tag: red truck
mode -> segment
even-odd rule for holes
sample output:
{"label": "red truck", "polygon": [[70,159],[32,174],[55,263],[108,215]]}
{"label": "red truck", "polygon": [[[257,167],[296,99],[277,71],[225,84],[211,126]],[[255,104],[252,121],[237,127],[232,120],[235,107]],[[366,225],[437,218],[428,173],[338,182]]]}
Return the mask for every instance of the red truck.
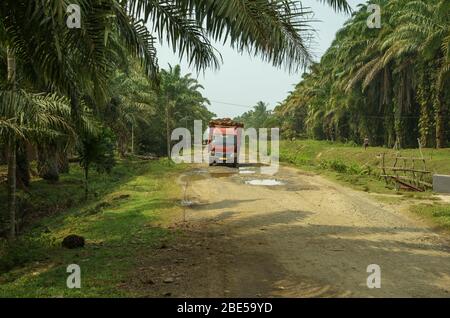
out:
{"label": "red truck", "polygon": [[209,148],[209,165],[220,164],[231,165],[236,168],[239,164],[239,156],[241,141],[242,130],[244,126],[243,124],[234,121],[228,118],[212,120],[209,124],[209,134],[207,143]]}

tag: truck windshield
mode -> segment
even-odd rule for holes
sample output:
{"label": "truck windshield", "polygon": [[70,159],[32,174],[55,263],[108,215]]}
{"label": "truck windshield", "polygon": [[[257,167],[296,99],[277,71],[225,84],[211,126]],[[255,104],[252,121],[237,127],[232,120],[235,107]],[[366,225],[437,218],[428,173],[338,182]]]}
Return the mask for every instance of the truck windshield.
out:
{"label": "truck windshield", "polygon": [[235,141],[235,135],[214,135],[213,139],[213,143],[216,145],[224,145],[222,144],[230,145],[234,145]]}

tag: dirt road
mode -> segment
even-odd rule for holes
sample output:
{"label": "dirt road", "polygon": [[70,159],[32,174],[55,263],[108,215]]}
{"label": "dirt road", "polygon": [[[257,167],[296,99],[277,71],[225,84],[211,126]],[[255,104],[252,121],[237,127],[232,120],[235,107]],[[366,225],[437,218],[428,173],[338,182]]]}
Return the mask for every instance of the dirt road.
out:
{"label": "dirt road", "polygon": [[[450,297],[450,248],[448,236],[434,232],[418,219],[391,206],[379,203],[369,194],[352,190],[329,181],[320,176],[304,173],[296,169],[284,167],[273,177],[261,175],[256,167],[244,167],[239,170],[224,167],[197,168],[180,178],[180,184],[188,186],[186,194],[192,206],[186,209],[187,228],[182,237],[175,245],[157,252],[152,258],[155,264],[165,264],[162,269],[156,266],[149,275],[165,277],[170,276],[166,282],[158,282],[149,289],[149,295],[155,295],[150,290],[168,295],[182,297],[424,297]],[[381,289],[368,289],[366,282],[368,275],[366,271],[369,264],[378,264],[381,268]],[[276,185],[257,185],[265,182]]]}

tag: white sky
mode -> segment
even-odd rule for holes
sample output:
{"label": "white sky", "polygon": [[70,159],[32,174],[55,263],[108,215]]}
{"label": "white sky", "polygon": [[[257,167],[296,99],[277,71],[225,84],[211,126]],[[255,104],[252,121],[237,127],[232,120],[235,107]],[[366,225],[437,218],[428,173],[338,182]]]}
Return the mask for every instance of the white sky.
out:
{"label": "white sky", "polygon": [[[241,55],[229,47],[218,44],[214,46],[221,52],[223,59],[223,64],[218,71],[208,70],[199,74],[193,69],[188,68],[186,61],[182,61],[168,48],[164,46],[158,46],[158,57],[160,67],[165,68],[170,65],[181,64],[182,73],[192,73],[204,87],[203,95],[211,101],[209,109],[220,117],[235,117],[250,109],[259,101],[263,101],[269,104],[272,110],[280,102],[284,100],[287,95],[301,79],[302,69],[296,74],[291,74],[282,68],[278,69],[256,57],[251,57],[247,54]],[[304,7],[310,7],[315,14],[313,19],[319,21],[312,24],[317,31],[317,37],[314,41],[315,45],[312,49],[318,60],[331,44],[337,31],[341,28],[349,16],[342,13],[336,13],[328,6],[317,0],[302,0]],[[348,0],[354,9],[358,4],[366,2],[363,0]]]}

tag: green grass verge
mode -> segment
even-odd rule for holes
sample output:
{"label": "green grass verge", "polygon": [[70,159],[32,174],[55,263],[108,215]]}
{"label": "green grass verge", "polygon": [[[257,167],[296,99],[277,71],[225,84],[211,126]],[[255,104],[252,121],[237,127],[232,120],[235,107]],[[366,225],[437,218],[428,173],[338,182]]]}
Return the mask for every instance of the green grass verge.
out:
{"label": "green grass verge", "polygon": [[[379,147],[369,147],[366,151],[360,146],[325,141],[303,140],[296,141],[282,141],[280,144],[280,160],[294,165],[306,170],[312,170],[327,175],[352,187],[363,191],[381,193],[392,193],[393,187],[386,187],[384,180],[379,177],[380,173],[380,153],[386,153],[386,158],[391,158],[396,154],[395,150]],[[427,159],[427,169],[433,173],[450,174],[450,149],[423,149],[422,151],[425,159]],[[420,157],[420,152],[416,149],[407,149],[400,152],[402,156],[409,156]],[[420,198],[428,194],[414,194]],[[392,159],[386,164],[388,165],[392,164]]]}
{"label": "green grass verge", "polygon": [[413,212],[421,216],[439,226],[441,228],[450,231],[450,205],[438,204],[428,205],[430,204],[421,204],[411,208],[412,212]]}
{"label": "green grass verge", "polygon": [[[70,174],[62,176],[61,181],[56,184],[49,184],[41,180],[34,181],[28,194],[21,194],[21,201],[27,203],[35,218],[22,230],[23,234],[12,244],[0,239],[0,297],[108,297],[139,296],[118,287],[136,267],[139,256],[160,245],[162,241],[170,240],[174,234],[166,226],[180,210],[178,203],[180,190],[175,181],[176,176],[184,169],[184,165],[170,165],[165,161],[122,161],[116,166],[111,174],[107,175],[92,173],[91,182],[91,196],[88,201],[83,201],[82,171],[76,166],[72,166]],[[82,289],[67,289],[66,282],[68,275],[65,270],[69,264],[77,264],[81,266]],[[61,247],[61,240],[70,233],[85,236],[87,244],[83,249],[69,250]]]}

